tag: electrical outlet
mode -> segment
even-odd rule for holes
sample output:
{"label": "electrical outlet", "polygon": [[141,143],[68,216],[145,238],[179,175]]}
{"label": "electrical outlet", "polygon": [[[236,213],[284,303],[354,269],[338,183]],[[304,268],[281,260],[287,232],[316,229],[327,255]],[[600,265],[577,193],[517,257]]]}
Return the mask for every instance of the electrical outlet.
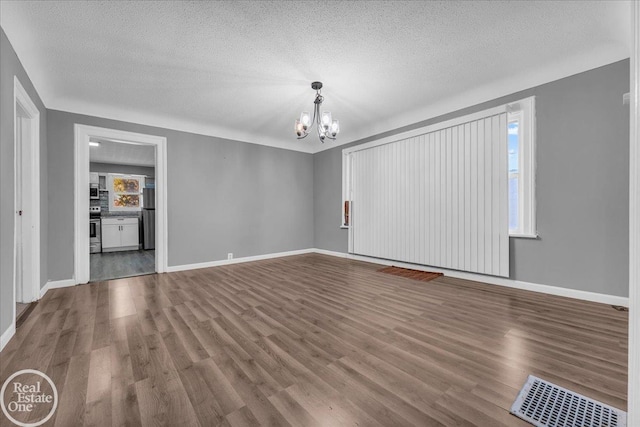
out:
{"label": "electrical outlet", "polygon": [[233,253],[228,253],[227,258],[229,260],[231,260],[233,257]]}

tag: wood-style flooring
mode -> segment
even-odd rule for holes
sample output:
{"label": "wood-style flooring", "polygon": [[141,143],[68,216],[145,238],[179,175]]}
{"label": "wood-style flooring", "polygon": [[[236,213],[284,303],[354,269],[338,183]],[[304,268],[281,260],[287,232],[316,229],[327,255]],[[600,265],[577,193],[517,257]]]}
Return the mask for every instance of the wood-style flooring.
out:
{"label": "wood-style flooring", "polygon": [[315,254],[298,256],[175,273],[143,276],[48,291],[0,355],[2,381],[18,369],[31,368],[45,371],[56,384],[61,399],[55,415],[46,425],[67,426],[93,425],[240,426],[268,425],[273,426],[528,426],[507,412],[529,373],[619,408],[626,409],[627,314],[609,306],[444,277],[426,283],[377,272],[379,265]]}
{"label": "wood-style flooring", "polygon": [[29,303],[23,303],[17,302],[16,305],[16,318],[19,318],[24,311],[29,307]]}
{"label": "wood-style flooring", "polygon": [[90,254],[90,282],[102,281],[147,274],[151,274],[155,272],[155,250],[138,250],[136,251],[108,252],[96,253]]}

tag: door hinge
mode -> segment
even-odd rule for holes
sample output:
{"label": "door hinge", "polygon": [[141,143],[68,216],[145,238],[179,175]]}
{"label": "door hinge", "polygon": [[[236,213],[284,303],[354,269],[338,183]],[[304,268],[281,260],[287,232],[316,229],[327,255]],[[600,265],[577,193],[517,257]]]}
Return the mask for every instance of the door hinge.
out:
{"label": "door hinge", "polygon": [[19,210],[18,213],[19,216],[22,216],[23,212],[22,210]]}

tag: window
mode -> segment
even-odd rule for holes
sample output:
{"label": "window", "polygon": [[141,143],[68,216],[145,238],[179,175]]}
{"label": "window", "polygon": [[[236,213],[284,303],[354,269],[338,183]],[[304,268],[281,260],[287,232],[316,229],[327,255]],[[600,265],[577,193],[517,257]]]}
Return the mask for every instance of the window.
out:
{"label": "window", "polygon": [[519,127],[521,120],[521,114],[518,113],[510,115],[508,125],[508,169],[509,176],[508,180],[509,202],[509,231],[518,230],[520,223],[519,214],[521,210],[519,207],[519,200],[518,196],[521,192],[520,167],[520,148]]}
{"label": "window", "polygon": [[[508,116],[508,172],[508,183],[509,235],[513,237],[520,237],[537,238],[535,215],[535,97],[530,97],[510,104],[506,105]],[[350,205],[351,193],[351,173],[353,167],[349,149],[344,149],[343,153],[342,176],[342,209],[341,227],[346,228],[350,225],[354,207]],[[470,120],[475,116],[482,116],[487,114],[489,110],[485,110],[464,117],[451,120],[449,122]],[[413,132],[417,135],[421,132],[425,133],[424,127]],[[446,124],[432,125],[441,128]]]}
{"label": "window", "polygon": [[535,212],[535,144],[535,101],[534,96],[508,105],[508,186],[509,208],[509,234],[514,237],[536,237]]}
{"label": "window", "polygon": [[142,190],[144,187],[144,176],[131,175],[109,174],[108,177],[109,203],[109,211],[139,211],[142,206]]}

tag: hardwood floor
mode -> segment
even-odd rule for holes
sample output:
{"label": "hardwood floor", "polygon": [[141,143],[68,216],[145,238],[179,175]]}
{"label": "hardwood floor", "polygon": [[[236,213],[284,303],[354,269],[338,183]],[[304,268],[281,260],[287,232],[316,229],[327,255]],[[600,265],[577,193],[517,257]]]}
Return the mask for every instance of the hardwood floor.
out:
{"label": "hardwood floor", "polygon": [[619,408],[626,409],[627,315],[608,306],[444,277],[426,283],[376,272],[378,265],[315,254],[175,273],[143,276],[49,291],[0,355],[1,381],[19,369],[30,368],[46,372],[57,386],[61,401],[54,417],[44,425],[287,426],[411,426],[449,425],[528,426],[507,412],[529,373]]}
{"label": "hardwood floor", "polygon": [[29,304],[27,303],[23,303],[17,302],[16,305],[16,318],[19,318],[24,311],[29,307]]}
{"label": "hardwood floor", "polygon": [[92,282],[109,280],[140,275],[151,274],[155,272],[155,250],[138,250],[136,251],[110,252],[94,253],[90,255],[90,281]]}

